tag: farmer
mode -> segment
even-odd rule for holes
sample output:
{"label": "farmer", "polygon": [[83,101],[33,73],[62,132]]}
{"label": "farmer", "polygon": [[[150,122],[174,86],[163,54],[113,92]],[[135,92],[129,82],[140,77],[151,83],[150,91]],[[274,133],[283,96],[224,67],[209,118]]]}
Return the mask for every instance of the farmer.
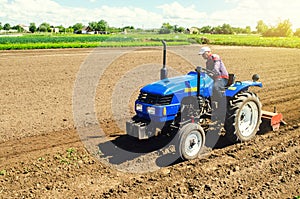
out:
{"label": "farmer", "polygon": [[212,54],[211,48],[207,47],[202,47],[199,52],[199,55],[202,55],[203,59],[207,60],[206,61],[206,69],[209,70],[208,73],[212,78],[214,80],[212,97],[211,102],[212,100],[212,107],[213,111],[212,116],[212,120],[218,124],[224,123],[225,119],[226,111],[226,99],[223,94],[224,92],[225,86],[227,85],[228,81],[228,73],[226,68],[224,64],[219,55],[215,54]]}

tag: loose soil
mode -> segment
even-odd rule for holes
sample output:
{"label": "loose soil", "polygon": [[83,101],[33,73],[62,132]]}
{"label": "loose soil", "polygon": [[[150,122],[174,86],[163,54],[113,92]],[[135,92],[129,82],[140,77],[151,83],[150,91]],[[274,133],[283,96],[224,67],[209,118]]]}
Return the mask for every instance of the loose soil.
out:
{"label": "loose soil", "polygon": [[[264,110],[273,111],[274,107],[282,113],[287,124],[281,127],[279,132],[273,132],[262,127],[260,133],[248,143],[227,144],[223,139],[215,146],[206,150],[205,154],[198,159],[190,161],[177,161],[168,166],[162,163],[172,149],[158,150],[163,146],[162,137],[155,138],[147,142],[139,142],[124,135],[124,122],[133,115],[133,104],[142,86],[158,79],[162,60],[162,48],[117,48],[5,51],[0,52],[0,179],[0,198],[292,198],[300,195],[300,97],[299,93],[300,67],[300,49],[212,46],[213,51],[221,56],[229,71],[236,74],[238,80],[251,80],[252,74],[258,73],[264,88],[251,88],[260,98]],[[200,46],[168,47],[167,62],[170,76],[186,73],[205,63],[197,54]],[[80,129],[90,129],[96,125],[107,139],[99,145],[100,155],[88,153],[89,146],[80,133]],[[83,87],[79,89],[83,99],[79,112],[83,114],[84,123],[76,123],[78,114],[73,115],[78,82],[82,83]],[[133,155],[129,160],[118,153],[118,148],[134,151]],[[83,100],[85,96],[91,97],[94,101],[93,107]],[[115,148],[104,147],[113,142]],[[99,156],[103,157],[104,161],[99,161]]]}

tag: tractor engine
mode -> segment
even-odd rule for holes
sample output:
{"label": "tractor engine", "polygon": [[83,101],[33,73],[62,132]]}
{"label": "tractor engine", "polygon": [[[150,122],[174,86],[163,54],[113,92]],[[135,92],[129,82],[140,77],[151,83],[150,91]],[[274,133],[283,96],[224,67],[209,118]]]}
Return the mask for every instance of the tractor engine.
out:
{"label": "tractor engine", "polygon": [[187,121],[195,120],[191,122],[200,122],[201,124],[201,119],[210,118],[211,114],[211,109],[210,100],[201,96],[195,96],[193,97],[188,97],[182,100],[180,112],[180,118],[179,117],[176,119],[181,119],[179,120],[181,121],[176,120],[176,123],[179,124],[184,123]]}

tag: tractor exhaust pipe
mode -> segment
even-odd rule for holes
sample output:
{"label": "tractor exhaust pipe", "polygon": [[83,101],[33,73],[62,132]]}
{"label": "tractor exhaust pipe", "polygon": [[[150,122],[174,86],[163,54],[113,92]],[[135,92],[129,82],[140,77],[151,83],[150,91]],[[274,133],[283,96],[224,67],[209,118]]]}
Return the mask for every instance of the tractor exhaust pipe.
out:
{"label": "tractor exhaust pipe", "polygon": [[160,79],[162,80],[167,78],[168,72],[166,66],[166,43],[163,39],[162,41],[163,45],[163,68],[161,70]]}

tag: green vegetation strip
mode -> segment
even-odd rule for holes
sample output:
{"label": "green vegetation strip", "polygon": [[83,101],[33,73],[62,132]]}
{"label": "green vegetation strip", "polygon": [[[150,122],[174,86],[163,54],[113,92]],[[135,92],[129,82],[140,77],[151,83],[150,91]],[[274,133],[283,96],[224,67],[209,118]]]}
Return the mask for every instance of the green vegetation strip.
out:
{"label": "green vegetation strip", "polygon": [[165,40],[168,45],[178,45],[201,44],[223,45],[244,46],[282,47],[291,48],[300,48],[300,37],[262,37],[258,35],[215,35],[211,34],[199,35],[175,34],[149,34],[107,35],[76,35],[72,34],[66,35],[40,35],[28,35],[12,37],[6,36],[0,36],[0,50],[32,49],[68,48],[84,48],[107,47],[125,47],[148,46],[162,46],[161,41]]}
{"label": "green vegetation strip", "polygon": [[104,36],[84,35],[79,35],[81,36],[73,35],[61,36],[41,35],[25,35],[27,36],[9,37],[0,37],[0,44],[22,44],[41,43],[63,43],[82,42],[101,42],[106,40],[110,38],[110,36]]}
{"label": "green vegetation strip", "polygon": [[[65,48],[85,48],[106,47],[122,47],[153,46],[160,46],[162,42],[88,42],[86,43],[38,43],[18,44],[0,44],[0,50],[15,50],[36,49],[46,49]],[[173,42],[168,44],[169,45],[187,45],[190,43],[186,42]]]}
{"label": "green vegetation strip", "polygon": [[300,38],[298,37],[263,37],[256,35],[205,35],[210,41],[211,44],[219,45],[223,45],[244,46],[254,46],[273,47],[277,47],[296,48],[300,48]]}

